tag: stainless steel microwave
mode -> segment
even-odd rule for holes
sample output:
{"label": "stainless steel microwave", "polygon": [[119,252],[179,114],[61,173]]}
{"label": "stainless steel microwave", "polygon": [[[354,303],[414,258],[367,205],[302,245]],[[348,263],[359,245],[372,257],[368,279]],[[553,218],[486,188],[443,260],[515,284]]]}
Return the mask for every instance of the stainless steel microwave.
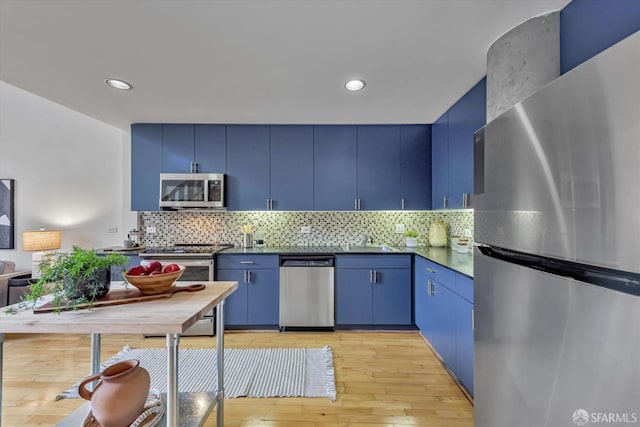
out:
{"label": "stainless steel microwave", "polygon": [[159,208],[168,210],[175,209],[225,209],[224,181],[225,175],[221,174],[191,173],[162,173],[160,176],[160,193]]}

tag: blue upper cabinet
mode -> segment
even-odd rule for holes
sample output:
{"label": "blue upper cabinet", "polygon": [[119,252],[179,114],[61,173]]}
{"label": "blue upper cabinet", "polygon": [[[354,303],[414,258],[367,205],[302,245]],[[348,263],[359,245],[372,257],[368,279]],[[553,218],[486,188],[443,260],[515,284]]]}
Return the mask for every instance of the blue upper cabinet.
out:
{"label": "blue upper cabinet", "polygon": [[159,210],[159,177],[162,170],[162,145],[163,125],[159,124],[133,124],[131,127],[131,211],[155,211]]}
{"label": "blue upper cabinet", "polygon": [[486,123],[486,80],[484,77],[449,110],[449,198],[447,208],[467,208],[471,206],[467,202],[473,192],[473,134]]}
{"label": "blue upper cabinet", "polygon": [[313,157],[314,153],[313,126],[284,125],[280,126],[271,126],[270,158],[271,162],[270,208],[274,210],[313,210],[313,190],[314,178]]}
{"label": "blue upper cabinet", "polygon": [[[132,124],[132,210],[158,210],[159,173],[226,173],[226,205],[229,210],[246,211],[259,210],[308,211],[394,210],[422,210],[431,209],[431,125],[226,125],[204,124]],[[434,147],[433,155],[438,156]]]}
{"label": "blue upper cabinet", "polygon": [[473,134],[486,123],[486,78],[483,78],[458,101],[439,119],[432,125],[432,164],[433,182],[432,205],[434,209],[440,209],[449,208],[454,209],[471,207],[470,200],[473,190]]}
{"label": "blue upper cabinet", "polygon": [[162,124],[163,131],[162,136],[162,171],[168,173],[186,173],[190,172],[191,164],[194,160],[194,126],[190,124]]}
{"label": "blue upper cabinet", "polygon": [[204,173],[226,173],[226,125],[200,124],[196,124],[194,128],[194,161],[197,165],[197,172]]}
{"label": "blue upper cabinet", "polygon": [[162,139],[162,171],[166,173],[187,173],[191,172],[208,173],[224,173],[226,168],[226,152],[225,125],[164,124]]}
{"label": "blue upper cabinet", "polygon": [[432,166],[431,170],[432,176],[432,209],[442,209],[446,208],[445,201],[448,195],[449,183],[449,132],[448,112],[445,112],[432,126]]}
{"label": "blue upper cabinet", "polygon": [[401,125],[400,164],[400,183],[401,209],[412,210],[426,210],[431,209],[431,193],[432,189],[431,172],[431,126],[427,125]]}
{"label": "blue upper cabinet", "polygon": [[400,184],[400,149],[401,133],[399,125],[365,125],[357,127],[357,177],[358,209],[365,210],[396,210],[401,209]]}
{"label": "blue upper cabinet", "polygon": [[357,193],[357,177],[356,173],[357,157],[357,141],[356,126],[344,125],[316,125],[314,129],[314,155],[313,159],[314,179],[313,191],[314,195],[314,209],[320,211],[335,211],[354,210]]}
{"label": "blue upper cabinet", "polygon": [[630,35],[640,30],[640,2],[636,0],[603,0],[599,1],[587,0],[573,0],[560,12],[560,57],[561,73],[563,74]]}
{"label": "blue upper cabinet", "polygon": [[226,180],[227,206],[229,210],[264,210],[268,209],[270,183],[269,138],[270,138],[269,125],[227,125],[227,175]]}

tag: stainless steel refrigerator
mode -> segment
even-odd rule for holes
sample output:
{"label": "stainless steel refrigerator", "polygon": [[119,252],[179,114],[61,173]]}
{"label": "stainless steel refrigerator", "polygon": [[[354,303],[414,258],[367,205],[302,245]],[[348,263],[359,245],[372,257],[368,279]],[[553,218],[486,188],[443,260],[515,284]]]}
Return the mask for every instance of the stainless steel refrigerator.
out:
{"label": "stainless steel refrigerator", "polygon": [[569,427],[577,425],[640,426],[640,33],[636,33],[557,79],[495,119],[476,135],[474,216],[476,241],[474,281],[475,315],[474,403],[476,427]]}

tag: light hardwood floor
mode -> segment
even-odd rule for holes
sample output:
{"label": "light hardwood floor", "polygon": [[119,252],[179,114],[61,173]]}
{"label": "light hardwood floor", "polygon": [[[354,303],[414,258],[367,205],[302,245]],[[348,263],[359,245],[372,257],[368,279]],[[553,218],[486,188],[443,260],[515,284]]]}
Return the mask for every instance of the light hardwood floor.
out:
{"label": "light hardwood floor", "polygon": [[[228,332],[225,336],[226,348],[309,347],[331,346],[333,350],[337,392],[336,402],[321,398],[239,398],[225,400],[225,426],[357,427],[405,426],[456,427],[473,427],[472,405],[441,365],[428,346],[417,332],[349,332],[328,333]],[[83,335],[6,335],[4,348],[3,411],[3,426],[52,426],[86,401],[79,399],[54,400],[57,394],[90,372],[90,338]],[[165,338],[146,338],[136,335],[103,335],[101,348],[103,362],[127,345],[136,348],[165,347]],[[184,336],[180,342],[181,348],[215,347],[215,339]],[[205,426],[216,426],[213,412]]]}

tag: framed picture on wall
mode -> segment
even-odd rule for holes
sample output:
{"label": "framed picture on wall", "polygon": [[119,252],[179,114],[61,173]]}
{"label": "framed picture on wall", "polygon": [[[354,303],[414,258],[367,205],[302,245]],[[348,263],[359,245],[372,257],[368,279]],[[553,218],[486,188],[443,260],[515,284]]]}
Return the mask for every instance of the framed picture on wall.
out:
{"label": "framed picture on wall", "polygon": [[10,179],[0,179],[0,249],[14,249],[14,180]]}

